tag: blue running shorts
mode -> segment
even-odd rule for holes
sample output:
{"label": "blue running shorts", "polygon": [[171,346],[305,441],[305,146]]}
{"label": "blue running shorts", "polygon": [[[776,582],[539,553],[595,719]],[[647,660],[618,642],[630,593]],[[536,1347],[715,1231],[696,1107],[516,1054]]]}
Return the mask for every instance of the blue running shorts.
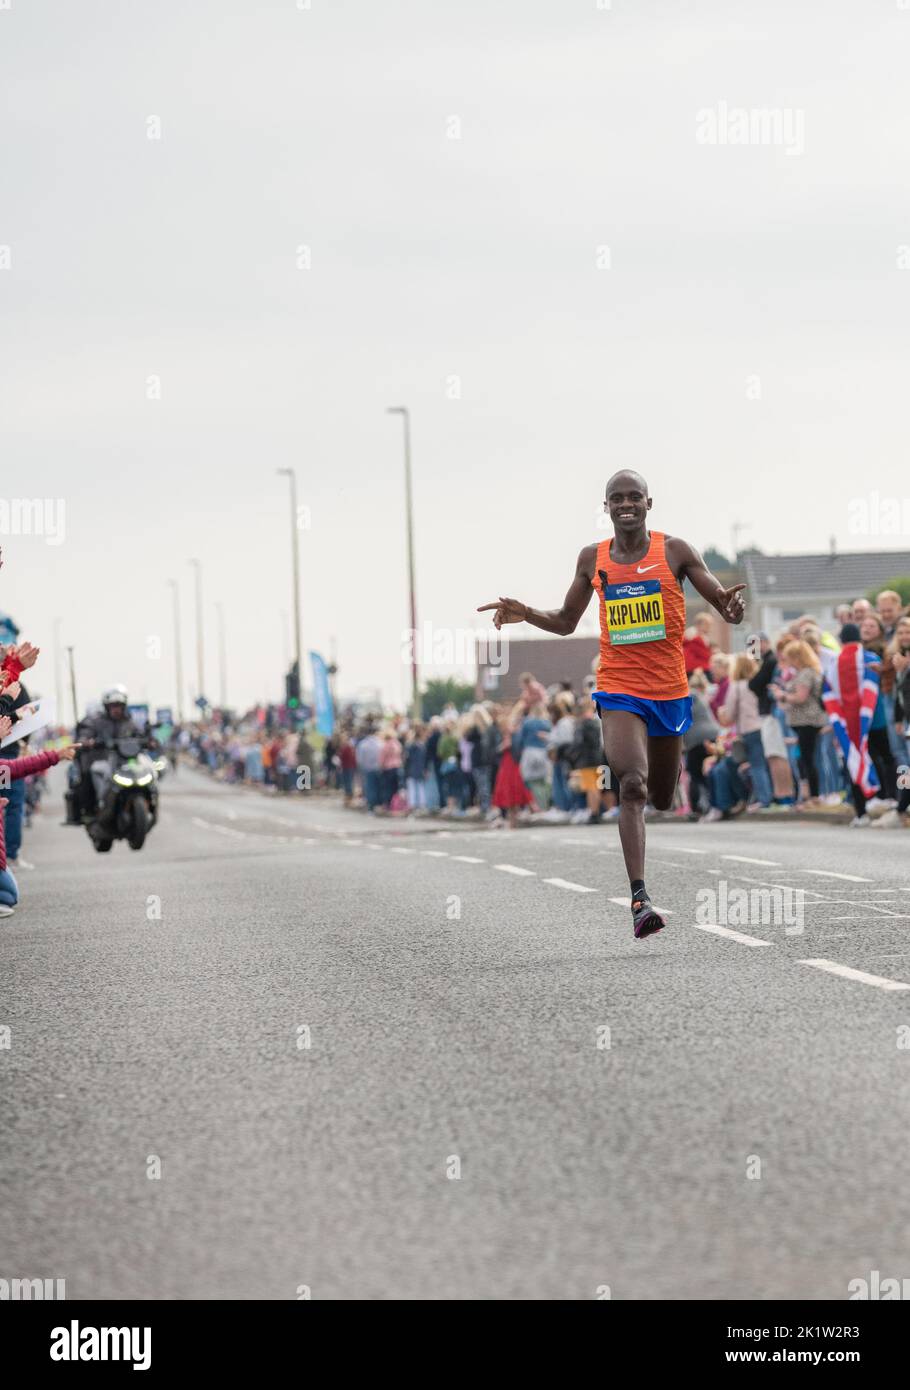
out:
{"label": "blue running shorts", "polygon": [[591,697],[600,710],[623,710],[636,714],[645,722],[648,736],[682,736],[692,724],[692,696],[668,700],[654,700],[627,694],[617,694],[595,691]]}

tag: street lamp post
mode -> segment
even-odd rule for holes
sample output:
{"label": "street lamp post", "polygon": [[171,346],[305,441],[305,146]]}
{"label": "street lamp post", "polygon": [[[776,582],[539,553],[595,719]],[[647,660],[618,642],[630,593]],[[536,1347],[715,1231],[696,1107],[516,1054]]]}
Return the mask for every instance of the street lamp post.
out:
{"label": "street lamp post", "polygon": [[407,545],[411,642],[411,668],[412,702],[411,714],[414,719],[419,718],[419,699],[417,643],[418,638],[414,555],[410,431],[410,419],[408,407],[393,407],[388,409],[387,413],[400,414],[403,418]]}
{"label": "street lamp post", "polygon": [[73,709],[74,727],[78,726],[79,720],[74,661],[74,647],[70,645],[67,647],[69,666],[71,693]]}
{"label": "street lamp post", "polygon": [[227,709],[226,676],[226,651],[223,603],[219,601],[216,605],[219,633],[219,668],[220,705],[223,711]]}
{"label": "street lamp post", "polygon": [[173,592],[173,613],[176,687],[177,694],[176,707],[178,723],[183,723],[183,685],[182,662],[182,647],[180,625],[179,594],[179,586],[177,580],[171,579],[167,581]]}
{"label": "street lamp post", "polygon": [[298,510],[296,476],[295,471],[290,468],[280,468],[275,471],[280,475],[288,477],[290,486],[292,541],[292,574],[294,617],[294,647],[298,676],[302,687],[304,678],[301,651],[301,625],[300,608]]}
{"label": "street lamp post", "polygon": [[194,567],[196,576],[196,614],[197,636],[197,682],[198,686],[197,699],[205,699],[204,664],[203,628],[203,611],[201,565],[199,559],[192,559],[188,562]]}

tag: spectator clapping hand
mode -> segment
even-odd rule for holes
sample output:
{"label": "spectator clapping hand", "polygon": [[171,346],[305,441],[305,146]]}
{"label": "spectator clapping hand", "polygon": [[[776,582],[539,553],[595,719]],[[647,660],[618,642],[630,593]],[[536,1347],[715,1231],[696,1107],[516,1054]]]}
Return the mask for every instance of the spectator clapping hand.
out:
{"label": "spectator clapping hand", "polygon": [[14,655],[23,669],[28,669],[34,666],[40,653],[40,649],[28,642],[24,642],[17,647],[10,647],[9,652]]}

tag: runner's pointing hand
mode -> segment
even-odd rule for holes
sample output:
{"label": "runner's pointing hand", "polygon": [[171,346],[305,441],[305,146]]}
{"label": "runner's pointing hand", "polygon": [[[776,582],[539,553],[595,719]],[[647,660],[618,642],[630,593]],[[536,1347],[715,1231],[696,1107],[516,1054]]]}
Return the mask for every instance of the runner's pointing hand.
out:
{"label": "runner's pointing hand", "polygon": [[721,591],[717,596],[717,607],[726,621],[732,624],[738,624],[742,622],[745,611],[745,607],[742,592],[747,586],[743,583],[739,583]]}
{"label": "runner's pointing hand", "polygon": [[478,607],[477,612],[488,611],[492,609],[496,610],[492,621],[496,628],[500,629],[503,624],[515,623],[525,621],[527,614],[527,605],[519,601],[501,596],[498,602]]}

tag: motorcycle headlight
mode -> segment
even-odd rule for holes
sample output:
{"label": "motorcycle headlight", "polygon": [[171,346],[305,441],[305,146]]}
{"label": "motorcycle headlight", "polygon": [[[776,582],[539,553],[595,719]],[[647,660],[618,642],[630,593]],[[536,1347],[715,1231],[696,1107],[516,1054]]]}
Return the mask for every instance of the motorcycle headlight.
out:
{"label": "motorcycle headlight", "polygon": [[151,772],[137,779],[137,785],[142,786],[148,785],[153,780]]}
{"label": "motorcycle headlight", "polygon": [[118,785],[126,787],[133,785],[133,781],[131,777],[126,777],[119,773],[115,773],[112,780]]}

